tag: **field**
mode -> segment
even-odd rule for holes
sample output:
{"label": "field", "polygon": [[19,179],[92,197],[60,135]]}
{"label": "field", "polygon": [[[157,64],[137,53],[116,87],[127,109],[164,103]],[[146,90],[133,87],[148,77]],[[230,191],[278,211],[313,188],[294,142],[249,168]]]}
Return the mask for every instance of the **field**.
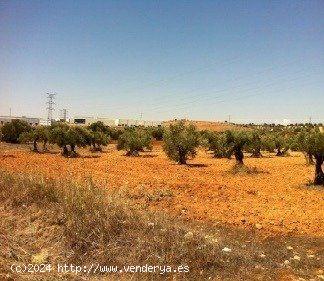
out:
{"label": "field", "polygon": [[[194,160],[189,161],[189,165],[178,165],[168,160],[162,150],[160,142],[155,142],[153,150],[144,152],[138,157],[125,157],[123,151],[117,151],[114,144],[110,144],[102,153],[92,153],[87,149],[80,150],[81,158],[65,158],[60,155],[58,148],[52,147],[49,153],[38,154],[31,152],[28,146],[1,144],[0,166],[1,170],[18,174],[31,175],[59,181],[73,179],[81,183],[90,178],[101,188],[110,191],[117,190],[122,193],[139,209],[154,213],[161,213],[178,222],[217,231],[221,241],[231,244],[235,248],[251,243],[251,249],[256,255],[266,251],[265,256],[271,256],[272,265],[267,268],[267,262],[259,268],[255,267],[262,263],[259,257],[251,263],[253,277],[248,274],[250,280],[296,280],[298,276],[308,278],[323,278],[321,266],[323,256],[324,228],[324,195],[322,189],[307,185],[313,179],[314,167],[306,165],[305,157],[300,153],[292,153],[286,157],[277,157],[272,154],[263,152],[263,158],[251,158],[246,154],[245,164],[251,169],[244,171],[233,171],[234,159],[214,159],[211,154],[201,149]],[[284,261],[296,257],[302,260],[294,265],[285,266]],[[220,270],[218,277],[211,280],[225,280],[227,275]],[[277,272],[271,277],[269,271],[272,267],[272,273]],[[260,273],[263,267],[265,273]],[[289,250],[292,245],[294,250]],[[226,245],[218,245],[222,248]]]}
{"label": "field", "polygon": [[262,233],[291,233],[302,235],[324,236],[324,196],[321,190],[305,186],[313,177],[313,167],[305,165],[305,158],[300,154],[294,154],[289,157],[277,157],[269,154],[260,159],[252,158],[246,158],[246,164],[251,167],[256,167],[256,172],[234,174],[230,172],[235,160],[215,159],[204,151],[200,151],[198,157],[187,166],[180,166],[168,160],[161,149],[160,145],[156,144],[152,152],[147,152],[139,157],[125,157],[123,151],[117,151],[112,144],[100,155],[84,150],[81,158],[63,158],[59,153],[38,155],[22,148],[7,148],[0,159],[1,168],[31,174],[42,175],[48,178],[71,178],[82,179],[90,177],[105,188],[123,187],[141,201],[147,192],[158,197],[147,206],[167,210],[174,215],[190,219],[226,222],[244,228],[254,228],[255,224],[262,224]]}

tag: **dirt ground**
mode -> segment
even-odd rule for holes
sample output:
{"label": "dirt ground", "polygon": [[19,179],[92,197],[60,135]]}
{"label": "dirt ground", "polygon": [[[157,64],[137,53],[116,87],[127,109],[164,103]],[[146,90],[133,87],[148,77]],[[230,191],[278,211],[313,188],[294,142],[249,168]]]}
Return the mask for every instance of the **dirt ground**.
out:
{"label": "dirt ground", "polygon": [[125,157],[123,151],[117,151],[114,145],[109,145],[103,153],[91,153],[88,149],[80,150],[81,158],[65,158],[61,156],[58,149],[52,149],[51,153],[37,154],[30,151],[28,147],[1,144],[0,165],[1,169],[39,175],[51,178],[73,178],[81,180],[90,177],[105,188],[121,188],[140,204],[144,204],[149,208],[165,211],[172,215],[191,221],[206,221],[214,223],[224,223],[234,227],[245,229],[252,229],[266,236],[281,234],[299,236],[310,236],[319,238],[324,236],[324,189],[307,186],[308,182],[312,180],[314,172],[314,166],[307,166],[304,156],[300,154],[293,154],[287,157],[278,157],[267,154],[259,159],[246,157],[245,162],[247,166],[256,168],[254,172],[234,174],[230,172],[235,162],[227,159],[215,159],[205,151],[199,151],[198,156],[186,166],[180,166],[168,160],[163,152],[160,144],[155,144],[152,152],[143,152],[140,157]]}

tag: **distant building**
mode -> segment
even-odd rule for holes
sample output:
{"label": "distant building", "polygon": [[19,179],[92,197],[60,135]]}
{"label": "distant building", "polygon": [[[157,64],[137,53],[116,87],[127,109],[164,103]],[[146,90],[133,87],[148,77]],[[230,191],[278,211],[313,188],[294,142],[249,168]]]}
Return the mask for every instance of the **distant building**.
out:
{"label": "distant building", "polygon": [[39,125],[40,121],[40,118],[36,118],[23,116],[22,117],[12,116],[0,116],[0,125],[4,125],[6,123],[11,122],[11,121],[16,119],[26,121],[29,125],[34,126],[35,126]]}
{"label": "distant building", "polygon": [[79,125],[90,125],[92,123],[96,122],[95,118],[91,117],[81,117],[77,116],[72,119],[72,123]]}
{"label": "distant building", "polygon": [[77,116],[72,119],[72,123],[74,124],[81,125],[90,125],[90,124],[95,122],[100,121],[104,123],[104,125],[113,127],[117,126],[122,127],[129,127],[146,126],[144,127],[151,126],[161,126],[163,122],[153,121],[142,120],[130,119],[115,119],[100,117],[95,118],[93,117],[83,117]]}

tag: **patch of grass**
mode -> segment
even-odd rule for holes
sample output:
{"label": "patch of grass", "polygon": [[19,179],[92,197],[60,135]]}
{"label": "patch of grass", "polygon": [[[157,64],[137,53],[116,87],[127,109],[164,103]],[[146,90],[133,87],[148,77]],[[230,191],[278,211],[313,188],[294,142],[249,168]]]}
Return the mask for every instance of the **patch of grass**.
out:
{"label": "patch of grass", "polygon": [[263,173],[265,172],[256,167],[251,167],[244,165],[239,165],[237,164],[233,166],[229,172],[234,175],[239,174],[258,174]]}
{"label": "patch of grass", "polygon": [[[151,274],[139,273],[135,275],[117,275],[116,280],[171,280],[255,280],[254,276],[259,276],[263,280],[277,280],[276,269],[283,260],[282,256],[278,256],[278,249],[285,249],[286,238],[280,244],[273,245],[278,241],[270,242],[268,249],[253,241],[252,237],[247,237],[237,230],[226,228],[215,231],[210,226],[184,222],[161,213],[148,211],[145,207],[141,209],[134,205],[131,198],[121,190],[115,189],[110,190],[105,186],[97,186],[90,178],[82,184],[70,181],[54,181],[23,175],[14,175],[0,171],[0,202],[13,208],[11,215],[23,210],[20,221],[15,230],[5,223],[0,224],[4,227],[8,227],[7,233],[14,238],[10,240],[23,239],[21,243],[28,242],[18,234],[14,236],[13,231],[21,232],[22,222],[28,227],[32,221],[29,215],[39,222],[43,228],[38,223],[30,238],[34,246],[39,243],[38,249],[33,253],[25,253],[29,262],[31,254],[34,260],[52,261],[52,251],[48,251],[42,247],[51,247],[58,241],[64,245],[58,251],[64,258],[64,263],[70,264],[87,265],[94,263],[105,265],[115,265],[121,267],[128,265],[149,265],[189,266],[190,273]],[[88,280],[97,280],[98,276],[80,276],[60,276],[55,277],[43,275],[39,278],[32,274],[29,280],[66,280],[86,278]],[[41,232],[48,232],[50,228],[54,231],[53,240],[38,241]],[[167,190],[151,194],[154,200],[172,196]],[[300,264],[305,267],[305,276],[311,276],[309,272],[316,267],[318,263],[309,265],[302,260]],[[3,258],[3,251],[0,244],[0,264],[6,266],[12,262]],[[256,255],[260,252],[267,252],[267,259],[261,259]],[[99,276],[100,280],[112,280],[111,276]],[[246,240],[254,242],[250,246],[246,246]],[[227,247],[231,248],[230,253],[222,250]],[[262,267],[262,271],[256,267],[256,263]],[[50,237],[43,234],[44,239]],[[275,251],[270,259],[271,251]],[[24,261],[21,253],[20,261]],[[59,237],[56,233],[62,233]],[[48,220],[51,214],[52,219]]]}

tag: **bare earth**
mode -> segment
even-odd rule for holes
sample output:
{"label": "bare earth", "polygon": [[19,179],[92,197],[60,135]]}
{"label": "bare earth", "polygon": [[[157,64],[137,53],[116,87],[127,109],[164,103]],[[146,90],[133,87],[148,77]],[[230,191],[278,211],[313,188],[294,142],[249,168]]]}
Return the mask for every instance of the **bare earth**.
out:
{"label": "bare earth", "polygon": [[102,154],[91,153],[87,150],[80,150],[81,158],[66,159],[60,155],[58,149],[52,149],[52,153],[40,154],[33,153],[26,147],[1,144],[0,165],[1,169],[40,175],[51,178],[69,178],[74,177],[81,180],[90,176],[105,188],[123,188],[140,204],[146,204],[148,208],[165,211],[170,214],[190,220],[225,223],[239,228],[254,229],[264,236],[279,234],[299,236],[324,237],[324,189],[307,186],[308,182],[312,180],[314,172],[314,166],[307,166],[304,156],[300,154],[293,154],[288,157],[278,157],[267,154],[263,158],[257,159],[246,157],[245,162],[248,167],[256,167],[258,172],[249,174],[232,174],[230,171],[234,164],[234,160],[212,158],[206,151],[201,150],[196,158],[190,162],[190,166],[180,166],[167,159],[163,152],[160,144],[155,144],[153,152],[145,152],[139,157],[125,157],[123,151],[117,151],[114,145],[109,145]]}

